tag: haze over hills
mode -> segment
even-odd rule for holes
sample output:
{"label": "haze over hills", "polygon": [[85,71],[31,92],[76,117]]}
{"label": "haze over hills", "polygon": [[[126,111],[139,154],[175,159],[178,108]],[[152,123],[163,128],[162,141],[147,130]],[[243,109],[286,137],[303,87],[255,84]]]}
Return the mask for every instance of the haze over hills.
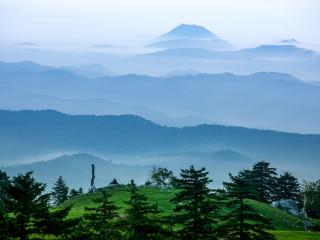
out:
{"label": "haze over hills", "polygon": [[166,49],[149,53],[144,53],[130,58],[127,63],[130,67],[131,71],[148,74],[160,74],[163,72],[175,71],[176,65],[183,69],[194,69],[201,72],[231,72],[237,74],[248,74],[254,72],[266,71],[279,72],[291,74],[308,81],[317,81],[319,76],[320,56],[318,52],[295,46],[291,44],[285,45],[262,45],[257,47],[245,49],[226,51],[225,50],[219,51],[199,47],[189,48],[178,48]]}
{"label": "haze over hills", "polygon": [[[202,26],[185,24],[181,24],[152,41],[147,46],[125,47],[115,47],[111,44],[91,44],[86,50],[73,52],[54,49],[42,48],[19,47],[15,45],[10,47],[0,47],[0,60],[7,61],[20,61],[29,60],[41,63],[46,65],[63,66],[69,66],[73,65],[82,67],[69,67],[69,71],[87,77],[100,77],[103,75],[111,75],[115,72],[120,75],[130,74],[162,76],[169,72],[172,72],[183,69],[193,69],[199,72],[213,73],[230,72],[237,74],[249,74],[262,71],[281,72],[293,75],[305,81],[319,81],[318,77],[320,74],[320,54],[308,45],[290,38],[271,43],[267,43],[243,49],[239,48],[233,48],[231,44],[226,40],[220,38],[209,30]],[[102,65],[98,67],[91,67],[96,65]]]}
{"label": "haze over hills", "polygon": [[[148,46],[140,48],[118,47],[108,44],[90,44],[91,50],[77,53],[36,47],[27,44],[0,49],[1,58],[5,60],[25,60],[20,62],[0,62],[0,110],[0,163],[7,165],[53,159],[64,154],[86,153],[106,159],[111,159],[116,163],[147,165],[163,165],[176,171],[191,164],[208,167],[221,182],[231,170],[237,171],[258,160],[267,160],[281,169],[291,168],[298,175],[313,178],[317,175],[314,166],[318,166],[320,122],[320,54],[295,39],[285,39],[279,42],[241,49],[236,48],[204,27],[195,25],[181,24],[152,41]],[[13,112],[5,110],[38,110],[52,109],[57,111],[25,111]],[[37,64],[29,60],[51,64]],[[74,159],[73,155],[61,159]],[[296,132],[305,134],[284,133]]]}
{"label": "haze over hills", "polygon": [[41,161],[28,164],[24,164],[8,167],[2,167],[1,170],[5,171],[9,176],[13,176],[30,171],[34,172],[34,177],[39,181],[46,183],[48,192],[52,188],[54,183],[61,175],[70,188],[76,188],[83,187],[85,192],[90,187],[91,169],[91,164],[95,164],[96,174],[96,180],[95,178],[96,187],[102,187],[108,185],[115,176],[119,183],[127,184],[132,179],[136,179],[137,183],[142,183],[146,180],[151,169],[151,167],[133,166],[122,164],[116,164],[88,154],[82,153],[77,153],[79,154],[66,155],[47,161]]}
{"label": "haze over hills", "polygon": [[182,48],[168,49],[156,52],[144,54],[136,57],[141,58],[146,57],[181,58],[181,57],[188,58],[203,59],[230,60],[252,60],[252,58],[258,58],[263,59],[268,57],[272,57],[279,60],[279,58],[283,60],[300,60],[318,58],[317,60],[319,60],[320,55],[315,52],[314,51],[298,47],[294,45],[262,45],[257,47],[232,51],[215,51],[203,48]]}
{"label": "haze over hills", "polygon": [[117,163],[148,165],[160,165],[175,169],[191,164],[205,166],[214,174],[227,177],[228,172],[235,171],[250,165],[252,161],[267,160],[280,169],[287,169],[304,178],[315,178],[318,174],[320,151],[320,135],[307,135],[224,126],[214,125],[203,125],[192,127],[175,128],[161,126],[136,116],[125,115],[121,116],[94,116],[86,115],[72,116],[53,111],[0,111],[0,162],[4,165],[12,165],[28,161],[50,155],[55,154],[84,152],[112,160]]}
{"label": "haze over hills", "polygon": [[166,239],[187,240],[227,239],[256,240],[320,240],[320,41],[319,20],[320,0],[297,1],[231,0],[196,1],[174,0],[149,1],[57,0],[0,1],[0,239],[119,239],[151,240]]}
{"label": "haze over hills", "polygon": [[91,78],[81,77],[57,68],[52,68],[40,65],[28,63],[33,68],[27,69],[24,63],[0,63],[0,72],[1,76],[0,87],[0,109],[18,110],[27,109],[35,110],[48,109],[53,109],[71,114],[85,114],[108,115],[131,114],[141,116],[158,123],[169,126],[178,126],[195,125],[205,123],[216,123],[228,125],[306,133],[320,133],[320,89],[318,85],[304,82],[290,75],[272,72],[264,72],[247,75],[235,75],[230,73],[216,74],[188,74],[188,72],[173,73],[167,77],[156,77],[135,75],[111,76],[100,78]]}
{"label": "haze over hills", "polygon": [[85,153],[78,153],[59,156],[53,159],[47,156],[45,161],[36,161],[29,163],[20,164],[4,167],[0,165],[0,169],[5,172],[10,176],[15,176],[19,174],[23,174],[29,171],[33,171],[36,179],[47,184],[47,190],[51,189],[55,181],[61,176],[65,179],[69,187],[74,188],[83,187],[85,191],[89,188],[91,169],[91,164],[94,164],[96,168],[96,187],[107,186],[115,177],[119,183],[124,184],[128,183],[131,179],[135,179],[135,183],[144,184],[146,180],[150,177],[150,173],[153,166],[163,167],[165,166],[173,170],[174,174],[178,175],[181,168],[187,168],[191,165],[198,167],[206,166],[207,169],[211,171],[209,175],[215,179],[215,186],[221,186],[222,182],[227,180],[229,172],[235,173],[239,170],[252,164],[254,162],[244,155],[231,150],[222,150],[214,152],[204,152],[198,151],[186,152],[168,153],[144,156],[139,159],[135,159],[136,165],[112,162],[111,160],[107,161],[101,158]]}
{"label": "haze over hills", "polygon": [[26,61],[10,63],[0,61],[0,71],[7,72],[15,72],[26,71],[35,73],[39,72],[50,71],[63,71],[67,73],[71,73],[77,75],[81,77],[95,78],[107,76],[112,76],[116,74],[112,72],[111,72],[104,67],[100,65],[97,64],[93,65],[71,66],[65,66],[59,67],[47,66],[39,64],[36,64],[30,61]]}

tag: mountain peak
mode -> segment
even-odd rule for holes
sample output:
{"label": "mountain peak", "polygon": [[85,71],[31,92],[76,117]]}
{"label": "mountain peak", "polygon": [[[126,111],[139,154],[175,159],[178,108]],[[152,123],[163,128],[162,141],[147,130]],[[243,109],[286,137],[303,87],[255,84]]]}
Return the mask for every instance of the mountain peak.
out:
{"label": "mountain peak", "polygon": [[164,35],[169,35],[169,36],[177,38],[186,38],[191,39],[189,38],[206,39],[211,39],[216,37],[216,36],[203,26],[186,24],[181,24],[171,30],[166,34]]}
{"label": "mountain peak", "polygon": [[220,50],[229,49],[232,47],[231,44],[224,40],[219,38],[203,26],[186,24],[180,24],[168,32],[164,34],[152,41],[152,42],[149,46],[158,48],[167,49],[192,48],[209,49]]}

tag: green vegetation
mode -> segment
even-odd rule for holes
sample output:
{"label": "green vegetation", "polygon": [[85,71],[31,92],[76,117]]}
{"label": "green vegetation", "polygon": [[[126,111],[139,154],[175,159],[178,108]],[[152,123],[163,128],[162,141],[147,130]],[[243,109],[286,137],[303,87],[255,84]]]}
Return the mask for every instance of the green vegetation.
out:
{"label": "green vegetation", "polygon": [[303,187],[303,194],[305,195],[306,201],[306,210],[309,216],[315,217],[316,218],[320,218],[320,180],[319,180],[315,182],[306,182]]}
{"label": "green vegetation", "polygon": [[[173,212],[174,205],[170,201],[178,190],[174,189],[161,189],[155,188],[139,187],[140,192],[147,196],[150,203],[156,203],[159,209],[163,215],[167,215]],[[72,204],[72,208],[68,216],[72,218],[81,217],[85,212],[84,207],[95,207],[98,205],[92,200],[98,197],[102,194],[98,191],[98,192],[91,194],[84,194],[73,198],[68,200],[59,206],[58,208],[62,208],[71,204]],[[110,188],[111,195],[111,199],[119,209],[119,214],[124,215],[125,210],[127,207],[127,203],[126,203],[129,199],[129,194],[127,186],[120,186],[118,187]]]}
{"label": "green vegetation", "polygon": [[[59,205],[55,200],[52,205],[49,200],[51,194],[45,193],[45,184],[36,181],[32,176],[32,172],[21,174],[11,179],[1,172],[0,196],[3,203],[0,209],[0,233],[3,239],[40,239],[73,239],[156,240],[168,239],[173,240],[191,239],[196,240],[225,240],[230,239],[234,240],[285,239],[303,239],[319,239],[319,221],[291,215],[282,209],[288,209],[286,205],[280,205],[277,209],[270,205],[271,199],[277,199],[279,192],[275,191],[276,171],[265,162],[255,163],[253,170],[243,170],[236,176],[230,175],[230,181],[224,183],[224,189],[209,189],[209,183],[213,181],[208,177],[208,173],[205,168],[196,169],[192,166],[188,169],[182,169],[179,178],[164,173],[163,177],[171,179],[165,184],[153,184],[137,187],[133,180],[129,185],[112,184],[99,190],[94,188],[94,171],[92,171],[92,186],[87,194],[75,190],[76,194],[68,195],[68,189],[60,177],[53,192],[56,200],[61,200],[60,195],[65,199]],[[308,206],[307,202],[318,194],[318,188],[312,188],[309,198],[304,197],[304,207]],[[295,188],[287,188],[286,194],[300,193],[296,196],[301,196],[300,185],[294,184]],[[285,177],[284,181],[286,186],[292,185],[297,179]],[[295,206],[291,208],[297,212],[299,208]],[[304,231],[305,227],[315,232]],[[318,209],[316,204],[313,209]]]}
{"label": "green vegetation", "polygon": [[226,201],[226,205],[228,212],[222,215],[221,231],[223,235],[231,239],[248,240],[260,239],[269,240],[273,240],[275,236],[265,231],[271,228],[270,220],[260,213],[246,202],[245,203],[245,198],[254,197],[255,193],[252,183],[243,176],[232,176],[230,173],[230,182],[223,183],[228,193],[226,193],[228,197]]}
{"label": "green vegetation", "polygon": [[181,190],[177,192],[171,202],[175,204],[174,214],[172,214],[173,222],[176,227],[177,223],[179,227],[177,230],[178,239],[192,239],[205,240],[210,239],[212,240],[217,239],[217,231],[213,225],[217,223],[216,219],[218,215],[219,204],[216,200],[217,200],[216,196],[212,190],[207,186],[211,181],[208,176],[209,173],[203,168],[196,170],[193,165],[188,169],[182,169],[180,175],[181,178],[175,180],[175,185],[179,186]]}
{"label": "green vegetation", "polygon": [[[271,225],[275,229],[269,232],[275,235],[277,240],[316,240],[320,239],[320,233],[310,232],[304,231],[303,226],[303,220],[280,209],[272,207],[268,204],[249,199],[246,199],[245,202],[266,218],[271,219]],[[162,214],[168,215],[173,212],[174,206],[170,201],[178,190],[174,189],[163,189],[155,188],[139,187],[140,192],[145,195],[146,195],[150,203],[156,203],[159,209],[163,212]],[[98,192],[93,194],[85,194],[66,201],[65,203],[59,206],[59,209],[72,203],[72,208],[69,214],[70,219],[71,218],[81,217],[85,212],[85,207],[93,207],[98,205],[92,200],[102,194]],[[126,203],[129,199],[128,186],[120,186],[110,189],[112,195],[111,199],[119,209],[120,214],[124,216],[124,212],[127,207]],[[318,220],[313,222],[319,222]]]}
{"label": "green vegetation", "polygon": [[320,238],[320,233],[301,231],[269,231],[275,236],[277,240],[319,240]]}
{"label": "green vegetation", "polygon": [[67,200],[68,196],[69,189],[68,188],[65,182],[62,177],[61,175],[55,183],[53,189],[52,196],[55,205],[58,205],[62,203]]}

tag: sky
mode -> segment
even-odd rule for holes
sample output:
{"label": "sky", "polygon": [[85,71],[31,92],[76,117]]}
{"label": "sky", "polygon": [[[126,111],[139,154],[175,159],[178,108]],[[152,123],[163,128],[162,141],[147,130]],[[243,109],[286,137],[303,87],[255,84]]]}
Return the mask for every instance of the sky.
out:
{"label": "sky", "polygon": [[98,44],[108,44],[118,46],[132,46],[136,47],[143,46],[154,38],[182,23],[202,25],[220,37],[231,42],[236,46],[244,47],[277,41],[282,39],[293,38],[310,45],[320,45],[320,33],[319,29],[320,11],[320,0],[314,0],[113,0],[0,0],[0,45],[4,46],[17,44],[23,42],[30,42],[45,46],[68,49],[77,48],[79,49]]}

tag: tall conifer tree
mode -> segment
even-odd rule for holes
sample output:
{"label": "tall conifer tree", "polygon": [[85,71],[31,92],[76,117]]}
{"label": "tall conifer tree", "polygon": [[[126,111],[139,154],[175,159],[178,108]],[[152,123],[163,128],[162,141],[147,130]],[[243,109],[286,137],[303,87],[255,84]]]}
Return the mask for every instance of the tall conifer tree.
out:
{"label": "tall conifer tree", "polygon": [[79,223],[80,219],[76,218],[68,218],[68,215],[71,209],[71,205],[70,205],[63,208],[56,209],[53,211],[47,211],[43,212],[43,213],[40,220],[34,223],[37,228],[39,233],[43,235],[52,235],[59,239],[68,239],[73,235],[74,227]]}
{"label": "tall conifer tree", "polygon": [[68,199],[69,188],[68,187],[62,177],[61,175],[55,183],[53,188],[52,195],[54,202],[55,205],[58,205],[62,203]]}
{"label": "tall conifer tree", "polygon": [[300,185],[297,178],[290,173],[289,172],[285,172],[277,178],[276,183],[276,200],[287,199],[291,199],[295,201],[300,202],[302,198],[301,196]]}
{"label": "tall conifer tree", "polygon": [[129,188],[130,198],[128,202],[127,201],[128,207],[126,211],[127,216],[124,222],[125,229],[126,233],[126,239],[131,240],[160,240],[165,239],[170,236],[171,232],[170,232],[169,228],[165,228],[165,222],[161,221],[158,216],[159,212],[157,205],[152,204],[148,203],[147,199],[144,195],[139,193],[137,188],[133,180],[130,181]]}
{"label": "tall conifer tree", "polygon": [[208,188],[208,184],[212,181],[208,177],[208,173],[204,168],[197,170],[192,165],[189,169],[181,170],[180,179],[176,179],[175,183],[181,190],[174,197],[171,201],[176,205],[174,211],[176,214],[174,217],[176,225],[181,227],[178,231],[179,239],[186,239],[203,240],[206,239],[216,239],[216,234],[214,229],[214,225],[216,222],[218,205],[215,200],[212,191]]}
{"label": "tall conifer tree", "polygon": [[93,201],[99,206],[90,208],[85,208],[86,212],[87,212],[84,217],[87,222],[88,229],[91,229],[91,235],[93,239],[99,239],[110,240],[121,239],[119,228],[116,222],[116,220],[119,216],[117,212],[118,209],[111,200],[111,194],[105,189],[101,190],[101,196],[93,199]]}
{"label": "tall conifer tree", "polygon": [[28,172],[25,174],[20,174],[12,179],[11,184],[8,186],[6,191],[9,197],[6,199],[6,203],[14,221],[16,226],[16,234],[19,239],[24,240],[28,239],[30,234],[39,232],[39,229],[37,229],[37,222],[43,220],[43,216],[46,215],[49,210],[49,194],[44,194],[45,184],[36,181],[32,176],[32,172]]}
{"label": "tall conifer tree", "polygon": [[275,196],[276,180],[277,173],[275,168],[270,167],[270,163],[264,161],[260,161],[253,165],[253,167],[251,173],[251,177],[255,186],[255,190],[257,194],[256,197],[255,195],[257,201],[264,202],[269,202],[273,200],[274,200]]}
{"label": "tall conifer tree", "polygon": [[5,203],[7,196],[6,190],[7,188],[10,184],[9,178],[6,173],[0,170],[0,239],[8,239],[9,235],[9,224],[8,211],[6,205],[5,207]]}
{"label": "tall conifer tree", "polygon": [[228,199],[226,205],[230,211],[222,217],[223,222],[220,228],[220,233],[223,237],[223,239],[242,240],[271,240],[275,238],[269,233],[264,230],[271,228],[269,221],[256,212],[255,210],[245,203],[245,198],[252,197],[255,195],[252,182],[242,176],[232,176],[230,173],[230,178],[231,182],[223,183],[227,191],[227,195]]}

